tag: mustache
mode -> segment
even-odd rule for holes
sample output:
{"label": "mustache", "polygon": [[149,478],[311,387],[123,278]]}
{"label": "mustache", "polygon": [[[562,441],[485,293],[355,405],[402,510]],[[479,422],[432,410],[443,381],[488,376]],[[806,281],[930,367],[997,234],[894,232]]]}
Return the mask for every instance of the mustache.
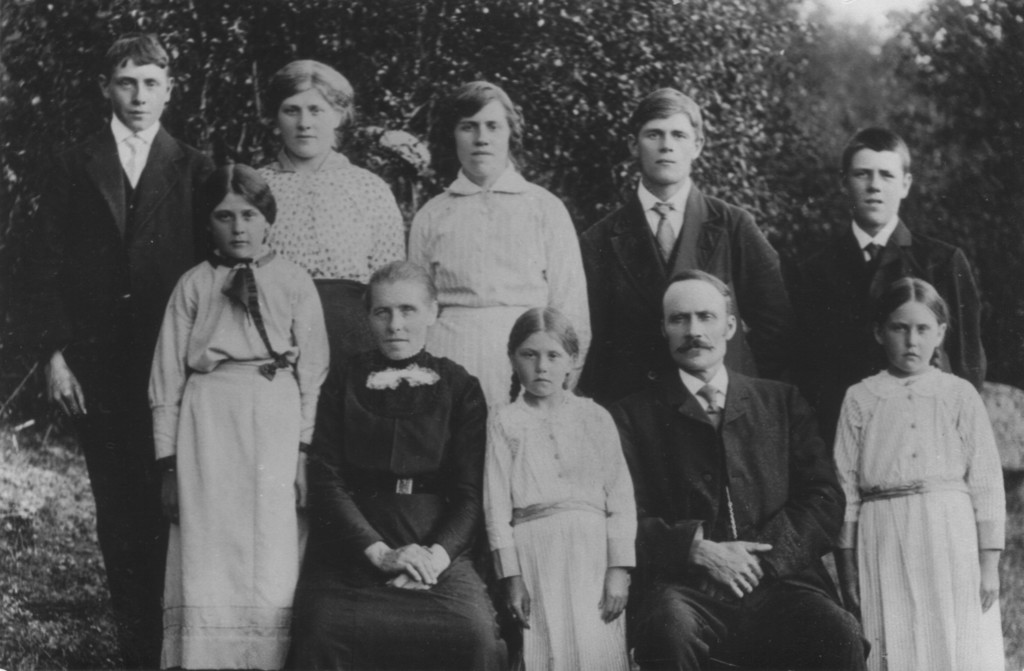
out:
{"label": "mustache", "polygon": [[715,348],[710,343],[698,338],[688,338],[677,348],[677,352],[684,353],[694,349],[699,349],[712,350]]}

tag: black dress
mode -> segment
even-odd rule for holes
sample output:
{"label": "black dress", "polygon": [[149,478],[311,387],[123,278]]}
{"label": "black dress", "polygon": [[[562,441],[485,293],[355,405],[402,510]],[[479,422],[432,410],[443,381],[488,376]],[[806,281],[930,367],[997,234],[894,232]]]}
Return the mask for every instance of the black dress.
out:
{"label": "black dress", "polygon": [[[482,531],[481,491],[485,448],[486,404],[478,381],[449,359],[434,357],[424,351],[409,360],[390,361],[377,352],[362,353],[333,368],[322,389],[309,469],[312,526],[308,553],[295,598],[290,668],[303,669],[499,669],[505,666],[505,647],[498,634],[494,609],[470,557]],[[453,562],[431,589],[420,592],[387,586],[388,576],[376,569],[363,554],[365,549],[379,540],[394,548],[414,544],[443,546]],[[366,385],[370,374],[387,369],[403,369],[411,365],[437,373],[436,382],[414,386],[402,379],[395,388],[371,389]]]}

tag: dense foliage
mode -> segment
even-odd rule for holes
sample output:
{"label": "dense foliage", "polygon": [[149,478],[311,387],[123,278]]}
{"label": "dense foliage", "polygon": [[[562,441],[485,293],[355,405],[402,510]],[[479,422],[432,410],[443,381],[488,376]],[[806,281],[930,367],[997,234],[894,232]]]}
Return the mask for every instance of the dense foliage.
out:
{"label": "dense foliage", "polygon": [[[173,133],[217,157],[261,164],[274,154],[277,145],[261,95],[272,73],[294,58],[313,58],[336,66],[356,86],[360,123],[346,138],[344,150],[355,162],[379,172],[393,185],[408,218],[448,177],[432,175],[417,155],[416,138],[425,138],[431,109],[438,98],[465,81],[484,78],[502,85],[523,108],[528,130],[521,162],[527,175],[564,199],[582,229],[616,205],[629,176],[624,124],[638,97],[659,86],[676,86],[691,93],[706,109],[708,142],[697,176],[705,188],[755,210],[769,232],[786,229],[794,203],[789,191],[772,185],[774,166],[794,154],[785,98],[795,67],[783,54],[801,30],[788,0],[510,0],[219,0],[8,0],[2,18],[2,81],[0,150],[4,164],[5,213],[0,252],[8,270],[17,264],[19,237],[31,220],[47,156],[56,148],[78,140],[102,126],[109,112],[95,84],[103,52],[118,33],[142,30],[159,32],[175,59],[176,91],[165,122]],[[8,282],[0,280],[0,314],[6,302]],[[404,139],[384,130],[410,132]]]}
{"label": "dense foliage", "polygon": [[[109,112],[95,82],[103,52],[117,34],[140,30],[159,32],[175,58],[176,91],[165,122],[173,133],[217,157],[262,164],[278,146],[262,97],[271,73],[294,58],[316,58],[341,69],[356,86],[359,121],[345,136],[344,152],[389,180],[408,219],[449,177],[432,173],[422,147],[431,111],[438,98],[462,82],[483,77],[504,86],[524,110],[527,134],[521,163],[526,174],[564,199],[581,230],[618,204],[631,176],[624,123],[639,95],[666,84],[689,91],[706,109],[708,140],[695,177],[706,190],[752,209],[784,258],[796,258],[846,219],[835,170],[836,153],[857,126],[887,123],[908,137],[915,155],[915,188],[904,212],[913,225],[965,247],[979,268],[988,309],[984,327],[995,380],[1024,384],[1024,309],[1016,260],[1021,254],[1021,134],[1022,8],[1015,0],[936,0],[883,47],[869,38],[799,21],[790,0],[419,0],[8,0],[0,17],[0,158],[3,168],[0,217],[0,316],[9,300],[9,271],[17,266],[20,239],[32,219],[48,154],[100,128]],[[28,368],[4,364],[0,389],[10,390]]]}
{"label": "dense foliage", "polygon": [[937,0],[907,26],[891,47],[900,59],[897,73],[915,97],[895,110],[895,122],[906,128],[918,157],[915,218],[925,227],[967,250],[980,276],[986,307],[983,335],[992,365],[990,379],[1021,385],[1024,381],[1024,247],[1024,18],[1024,4],[1016,0]]}

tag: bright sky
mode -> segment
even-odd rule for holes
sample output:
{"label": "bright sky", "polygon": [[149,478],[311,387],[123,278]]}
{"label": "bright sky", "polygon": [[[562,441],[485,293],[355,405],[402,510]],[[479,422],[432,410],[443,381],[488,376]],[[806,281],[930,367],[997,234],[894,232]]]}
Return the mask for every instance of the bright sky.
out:
{"label": "bright sky", "polygon": [[817,4],[827,8],[837,19],[858,23],[869,22],[879,29],[885,30],[886,26],[886,15],[893,10],[908,11],[915,11],[924,7],[930,0],[805,0],[806,4],[812,5]]}

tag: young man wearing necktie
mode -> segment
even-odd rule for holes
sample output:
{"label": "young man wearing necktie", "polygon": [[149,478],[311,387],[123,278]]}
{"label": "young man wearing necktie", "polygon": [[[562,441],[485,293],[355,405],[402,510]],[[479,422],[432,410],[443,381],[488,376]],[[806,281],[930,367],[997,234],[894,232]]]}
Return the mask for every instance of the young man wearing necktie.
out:
{"label": "young man wearing necktie", "polygon": [[705,270],[728,284],[735,294],[739,331],[729,353],[729,367],[749,374],[777,378],[787,369],[793,315],[782,279],[778,255],[755,224],[751,213],[705,194],[690,180],[692,167],[704,148],[705,140],[701,109],[691,98],[672,88],[655,90],[640,102],[630,121],[629,147],[641,174],[636,193],[624,205],[581,235],[581,247],[587,279],[593,338],[580,383],[581,390],[605,405],[638,389],[669,361],[657,327],[662,290],[666,280],[677,272],[689,269]]}
{"label": "young man wearing necktie", "polygon": [[45,362],[49,398],[72,418],[86,459],[97,510],[98,531],[125,668],[157,668],[159,661],[165,526],[160,517],[157,485],[153,471],[154,450],[147,387],[153,351],[166,302],[179,276],[205,255],[207,248],[204,222],[193,222],[193,190],[213,169],[208,157],[170,136],[159,123],[173,86],[167,53],[154,35],[130,35],[117,40],[106,54],[98,85],[112,112],[109,125],[80,144],[55,155],[37,219],[27,238],[15,309],[27,346]]}
{"label": "young man wearing necktie", "polygon": [[886,357],[873,336],[873,303],[887,287],[901,277],[916,277],[931,283],[950,306],[950,323],[940,356],[939,365],[981,387],[985,374],[985,356],[980,337],[980,300],[972,269],[961,249],[910,230],[898,214],[912,184],[911,159],[906,143],[896,133],[882,128],[867,128],[855,134],[844,149],[841,165],[842,184],[849,201],[852,222],[838,236],[801,261],[789,273],[789,286],[799,323],[801,357],[794,367],[802,391],[817,409],[823,436],[831,447],[842,401],[847,387],[886,367]]}
{"label": "young man wearing necktie", "polygon": [[637,566],[631,591],[629,615],[636,660],[643,669],[704,669],[716,658],[752,669],[864,669],[865,658],[860,628],[855,618],[843,610],[820,558],[835,544],[846,503],[809,406],[792,385],[749,377],[728,367],[726,361],[739,327],[730,290],[721,280],[703,271],[691,270],[674,275],[664,291],[661,329],[670,364],[643,389],[611,405],[634,486],[638,513]]}

